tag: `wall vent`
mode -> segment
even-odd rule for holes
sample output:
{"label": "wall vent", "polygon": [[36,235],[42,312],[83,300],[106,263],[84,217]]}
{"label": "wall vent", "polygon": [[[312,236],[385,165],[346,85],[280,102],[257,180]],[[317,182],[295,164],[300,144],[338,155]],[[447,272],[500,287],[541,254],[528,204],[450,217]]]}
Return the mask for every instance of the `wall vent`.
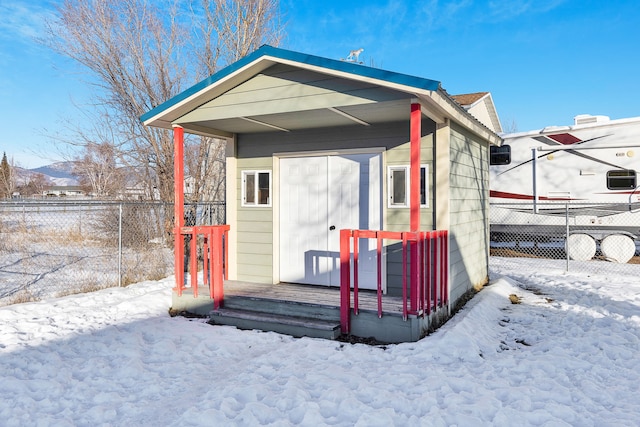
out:
{"label": "wall vent", "polygon": [[611,119],[607,116],[601,115],[594,115],[584,114],[582,115],[578,115],[574,117],[574,124],[577,125],[586,124],[607,122]]}

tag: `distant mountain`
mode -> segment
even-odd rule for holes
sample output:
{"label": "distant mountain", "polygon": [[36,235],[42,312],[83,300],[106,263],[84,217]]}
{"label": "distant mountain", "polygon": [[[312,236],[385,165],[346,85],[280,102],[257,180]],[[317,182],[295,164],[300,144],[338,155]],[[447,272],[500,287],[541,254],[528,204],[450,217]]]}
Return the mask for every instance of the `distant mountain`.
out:
{"label": "distant mountain", "polygon": [[63,162],[58,162],[48,165],[32,169],[23,170],[23,175],[26,176],[37,173],[44,175],[49,180],[53,186],[75,186],[79,185],[78,177],[73,174],[74,162],[68,161]]}
{"label": "distant mountain", "polygon": [[48,165],[32,169],[28,169],[32,172],[39,173],[53,178],[74,179],[78,178],[72,173],[74,165],[74,162],[68,161],[63,162],[58,162]]}

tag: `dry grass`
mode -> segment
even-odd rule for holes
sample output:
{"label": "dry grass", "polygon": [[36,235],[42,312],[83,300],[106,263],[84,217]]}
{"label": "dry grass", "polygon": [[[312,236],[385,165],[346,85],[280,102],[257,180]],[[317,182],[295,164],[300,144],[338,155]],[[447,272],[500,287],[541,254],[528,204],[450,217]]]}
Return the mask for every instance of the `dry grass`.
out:
{"label": "dry grass", "polygon": [[1,233],[0,244],[0,250],[10,252],[28,252],[31,250],[35,250],[40,247],[66,247],[70,245],[83,247],[90,246],[100,246],[99,242],[91,239],[76,230],[39,230],[35,228],[29,228],[21,227],[9,231],[5,230]]}
{"label": "dry grass", "polygon": [[3,305],[9,305],[25,303],[30,302],[34,302],[40,299],[34,295],[27,289],[23,289],[18,292],[12,296],[3,301]]}
{"label": "dry grass", "polygon": [[51,230],[47,230],[36,233],[32,238],[32,243],[45,243],[65,246],[70,244],[74,244],[82,246],[86,246],[89,244],[97,247],[100,243],[95,240],[90,238],[73,227],[72,229]]}
{"label": "dry grass", "polygon": [[113,285],[106,285],[100,286],[84,285],[79,288],[72,288],[64,290],[60,292],[56,293],[55,297],[58,298],[79,294],[83,294],[97,291],[108,288],[117,286],[117,284]]}
{"label": "dry grass", "polygon": [[22,252],[27,252],[30,244],[30,242],[26,241],[19,236],[14,234],[8,233],[3,233],[0,237],[0,251],[9,253]]}
{"label": "dry grass", "polygon": [[562,258],[558,256],[554,257],[545,256],[538,253],[540,249],[532,248],[490,248],[490,256],[509,257],[515,257],[538,258]]}
{"label": "dry grass", "polygon": [[162,250],[155,250],[151,251],[128,253],[124,259],[123,271],[125,271],[122,280],[123,286],[127,286],[133,283],[149,280],[159,280],[164,278],[170,273],[167,267],[172,265],[172,260],[167,261],[162,255]]}

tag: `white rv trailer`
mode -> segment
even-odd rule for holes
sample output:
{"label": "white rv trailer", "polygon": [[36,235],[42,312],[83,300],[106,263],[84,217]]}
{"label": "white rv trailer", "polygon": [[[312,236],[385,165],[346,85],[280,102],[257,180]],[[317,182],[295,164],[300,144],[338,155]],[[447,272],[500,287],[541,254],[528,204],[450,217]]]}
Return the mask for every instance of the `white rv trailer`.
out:
{"label": "white rv trailer", "polygon": [[490,189],[492,208],[491,232],[492,240],[509,240],[517,229],[518,236],[527,236],[531,239],[546,239],[558,241],[558,236],[570,235],[565,244],[571,259],[587,260],[594,257],[598,248],[604,258],[619,262],[627,262],[636,252],[640,237],[640,188],[637,176],[640,172],[640,117],[626,119],[612,120],[605,116],[580,115],[575,117],[573,126],[547,127],[541,130],[503,135],[503,145],[491,148]]}

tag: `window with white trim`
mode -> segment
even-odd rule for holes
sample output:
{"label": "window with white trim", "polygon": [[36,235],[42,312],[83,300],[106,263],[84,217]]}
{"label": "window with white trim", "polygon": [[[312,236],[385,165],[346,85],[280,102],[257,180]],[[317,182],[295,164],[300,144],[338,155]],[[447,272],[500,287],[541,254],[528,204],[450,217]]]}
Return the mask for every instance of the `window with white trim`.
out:
{"label": "window with white trim", "polygon": [[407,166],[389,166],[388,171],[388,175],[389,181],[388,185],[389,201],[389,207],[408,207],[409,181],[409,170]]}
{"label": "window with white trim", "polygon": [[271,171],[260,171],[249,170],[245,171],[242,171],[242,206],[250,207],[254,206],[259,207],[266,207],[271,206]]}
{"label": "window with white trim", "polygon": [[[388,208],[406,208],[410,206],[410,166],[406,165],[388,166]],[[429,206],[428,175],[428,165],[421,165],[420,172],[420,204],[421,208],[426,208]]]}

